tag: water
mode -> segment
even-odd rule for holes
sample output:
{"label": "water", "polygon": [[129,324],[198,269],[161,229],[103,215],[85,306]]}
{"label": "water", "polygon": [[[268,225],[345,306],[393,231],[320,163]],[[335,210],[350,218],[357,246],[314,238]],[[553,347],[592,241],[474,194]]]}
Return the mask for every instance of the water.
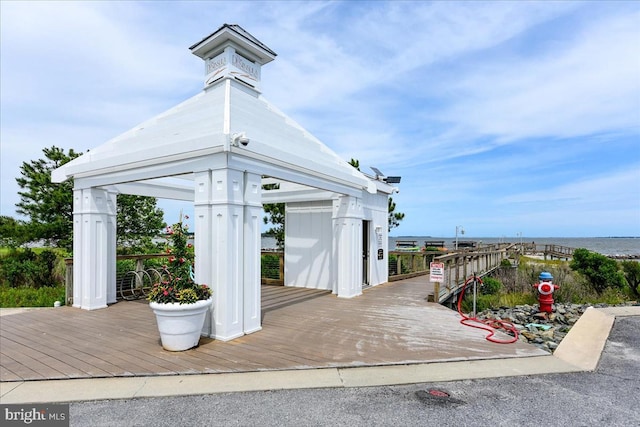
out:
{"label": "water", "polygon": [[[529,238],[525,237],[519,238],[503,238],[483,237],[477,238],[464,236],[464,238],[459,238],[459,241],[472,241],[481,242],[486,244],[493,243],[507,242],[514,243],[525,242],[529,243],[534,242],[538,245],[552,244],[575,248],[583,248],[606,255],[617,255],[621,256],[640,255],[640,237],[632,238],[628,237],[612,238],[567,238],[563,237]],[[445,238],[441,237],[419,236],[400,236],[396,237],[389,237],[389,250],[395,249],[396,240],[415,240],[419,246],[423,246],[425,241],[443,240],[445,243],[445,247],[452,249],[455,245],[455,239],[449,237]],[[265,249],[272,249],[276,248],[275,239],[268,237],[262,237],[262,247]]]}
{"label": "water", "polygon": [[[640,237],[632,238],[627,237],[613,238],[569,238],[563,237],[529,238],[525,237],[519,238],[465,237],[463,239],[459,237],[459,241],[472,241],[481,242],[484,244],[505,242],[514,243],[522,242],[527,243],[535,242],[536,245],[541,245],[552,244],[574,248],[583,248],[606,255],[619,255],[623,256],[636,255],[640,254]],[[455,247],[455,238],[425,237],[427,236],[399,236],[399,237],[389,237],[389,246],[390,250],[395,247],[396,240],[413,240],[417,241],[418,245],[423,246],[425,241],[444,240],[447,248],[451,249]]]}

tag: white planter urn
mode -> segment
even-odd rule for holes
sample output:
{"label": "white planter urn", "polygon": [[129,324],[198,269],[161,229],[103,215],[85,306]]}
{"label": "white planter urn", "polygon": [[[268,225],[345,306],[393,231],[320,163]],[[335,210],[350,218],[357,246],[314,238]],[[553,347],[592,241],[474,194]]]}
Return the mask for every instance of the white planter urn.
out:
{"label": "white planter urn", "polygon": [[191,304],[165,303],[150,302],[149,305],[155,314],[163,348],[169,351],[182,351],[190,349],[198,345],[207,312],[212,304],[212,297],[207,300],[201,300]]}

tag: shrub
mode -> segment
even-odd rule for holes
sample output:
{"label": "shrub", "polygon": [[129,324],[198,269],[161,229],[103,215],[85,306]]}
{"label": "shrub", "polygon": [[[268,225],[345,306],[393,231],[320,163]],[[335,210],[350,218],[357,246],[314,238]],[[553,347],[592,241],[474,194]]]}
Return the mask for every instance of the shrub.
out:
{"label": "shrub", "polygon": [[595,291],[600,294],[609,287],[623,289],[626,282],[623,273],[619,270],[618,263],[614,260],[600,254],[593,252],[581,248],[574,251],[573,258],[570,264],[571,269],[583,275]]}
{"label": "shrub", "polygon": [[512,267],[512,263],[510,259],[509,259],[506,258],[501,261],[500,266],[502,268],[508,268]]}
{"label": "shrub", "polygon": [[49,249],[45,249],[37,253],[31,249],[26,249],[10,249],[9,252],[0,258],[0,285],[11,287],[30,287],[35,288],[57,286],[64,282],[64,260],[53,251]]}
{"label": "shrub", "polygon": [[274,279],[280,279],[280,266],[279,255],[275,254],[265,254],[261,256],[261,276],[265,278]]}
{"label": "shrub", "polygon": [[626,280],[632,294],[636,297],[640,297],[640,262],[634,261],[623,261],[621,264],[624,274]]}
{"label": "shrub", "polygon": [[483,277],[483,283],[481,287],[481,293],[484,295],[493,295],[497,294],[501,291],[503,287],[502,283],[498,280],[492,277]]}
{"label": "shrub", "polygon": [[0,307],[4,308],[15,307],[52,307],[55,301],[60,301],[64,306],[65,298],[65,285],[60,285],[53,287],[43,287],[38,289],[22,287],[20,288],[0,287]]}
{"label": "shrub", "polygon": [[[407,274],[411,272],[409,265],[410,260],[401,255],[391,254],[389,256],[389,274],[394,275]],[[399,258],[400,260],[400,272],[397,271],[397,264]]]}

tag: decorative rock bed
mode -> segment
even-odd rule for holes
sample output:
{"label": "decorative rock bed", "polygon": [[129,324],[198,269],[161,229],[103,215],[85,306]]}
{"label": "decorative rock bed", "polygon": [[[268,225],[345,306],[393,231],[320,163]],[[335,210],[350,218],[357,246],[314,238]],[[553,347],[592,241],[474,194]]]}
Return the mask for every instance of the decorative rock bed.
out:
{"label": "decorative rock bed", "polygon": [[[554,312],[550,313],[539,312],[538,305],[520,305],[512,308],[508,307],[503,307],[497,310],[486,310],[477,314],[478,319],[491,319],[504,320],[513,323],[519,332],[519,340],[532,344],[552,354],[558,345],[588,307],[592,306],[596,308],[608,307],[608,304],[570,304],[560,303],[553,305]],[[634,301],[625,305],[638,305]]]}

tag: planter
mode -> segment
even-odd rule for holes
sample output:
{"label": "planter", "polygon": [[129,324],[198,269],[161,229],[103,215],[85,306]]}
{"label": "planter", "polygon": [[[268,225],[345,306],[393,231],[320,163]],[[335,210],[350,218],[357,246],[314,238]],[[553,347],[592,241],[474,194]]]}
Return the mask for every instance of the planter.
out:
{"label": "planter", "polygon": [[192,304],[162,303],[150,302],[149,305],[155,314],[162,343],[164,349],[170,351],[185,351],[198,345],[205,319],[207,311],[211,306],[212,302],[212,298],[205,300],[201,300]]}

